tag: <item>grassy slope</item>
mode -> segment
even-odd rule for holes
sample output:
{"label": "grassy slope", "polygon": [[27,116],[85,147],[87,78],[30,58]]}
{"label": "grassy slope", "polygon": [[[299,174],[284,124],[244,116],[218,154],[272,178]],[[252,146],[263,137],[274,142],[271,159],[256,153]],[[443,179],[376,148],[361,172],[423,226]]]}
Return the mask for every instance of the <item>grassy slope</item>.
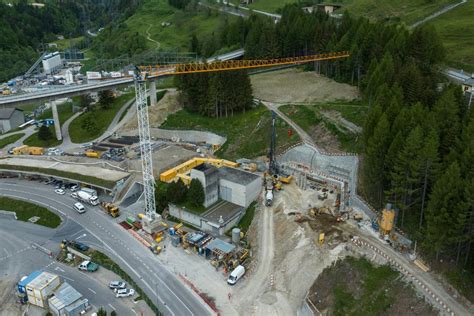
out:
{"label": "grassy slope", "polygon": [[358,101],[349,103],[347,102],[338,102],[310,105],[284,105],[279,109],[286,114],[302,128],[307,132],[311,134],[311,132],[317,125],[322,123],[326,129],[336,136],[341,145],[339,149],[349,152],[360,152],[360,145],[358,141],[358,135],[352,133],[342,126],[338,124],[337,128],[335,123],[322,116],[319,112],[321,110],[334,110],[340,112],[342,117],[349,121],[354,123],[359,126],[363,126],[367,112],[367,107]]}
{"label": "grassy slope", "polygon": [[469,71],[474,73],[474,1],[470,0],[467,3],[456,8],[445,14],[438,17],[430,22],[437,30],[440,35],[447,50],[447,63],[451,66]]}
{"label": "grassy slope", "polygon": [[[126,22],[129,27],[135,30],[147,38],[147,29],[149,29],[150,37],[159,42],[161,49],[172,48],[178,48],[183,51],[188,51],[192,34],[196,34],[201,38],[205,35],[217,31],[222,20],[222,16],[213,10],[211,16],[205,12],[188,12],[177,10],[169,5],[167,0],[149,0],[132,16]],[[157,44],[147,40],[147,44],[149,48],[155,48]],[[161,22],[171,22],[171,26],[165,27],[161,26]],[[226,18],[232,18],[227,15]]]}
{"label": "grassy slope", "polygon": [[[47,142],[46,142],[37,138],[37,133],[32,134],[31,136],[24,140],[24,144],[31,146],[48,147],[54,147],[60,145],[63,141],[58,141],[55,136],[55,130],[54,126],[50,126],[49,128],[54,137],[53,139]],[[60,123],[61,125],[70,118],[73,114],[72,108],[73,104],[71,103],[65,103],[57,106]],[[37,119],[44,119],[53,118],[52,109],[48,109],[41,114]]]}
{"label": "grassy slope", "polygon": [[12,211],[16,212],[18,220],[27,222],[30,217],[36,216],[40,217],[36,224],[52,228],[55,228],[59,226],[61,222],[61,218],[59,216],[45,208],[31,203],[19,200],[9,198],[5,197],[0,197],[0,210]]}
{"label": "grassy slope", "polygon": [[409,25],[424,17],[428,16],[433,13],[449,4],[459,2],[456,0],[436,0],[431,3],[425,0],[382,0],[343,0],[344,7],[351,12],[359,15],[377,19],[387,19],[404,22]]}
{"label": "grassy slope", "polygon": [[[94,110],[81,115],[77,118],[72,121],[69,127],[69,131],[72,142],[77,143],[87,142],[93,140],[97,138],[104,133],[112,121],[116,114],[125,103],[134,97],[134,93],[132,92],[121,95],[114,100],[114,104],[110,108],[105,110],[100,108],[99,106]],[[82,128],[82,123],[88,118],[90,118],[97,128],[91,132],[87,131]]]}
{"label": "grassy slope", "polygon": [[[161,128],[193,129],[210,131],[227,137],[227,141],[223,147],[216,153],[221,157],[229,159],[246,158],[251,158],[259,156],[266,155],[269,147],[271,128],[270,122],[271,118],[270,112],[264,106],[260,106],[255,109],[243,113],[235,114],[234,117],[215,119],[188,112],[183,110],[169,116],[166,122],[162,124]],[[278,120],[277,125],[277,152],[290,145],[300,141],[295,132],[291,138],[287,135],[288,128],[283,121]]]}
{"label": "grassy slope", "polygon": [[3,148],[8,145],[15,142],[19,139],[25,135],[25,133],[20,133],[18,134],[10,135],[10,136],[0,139],[0,148]]}

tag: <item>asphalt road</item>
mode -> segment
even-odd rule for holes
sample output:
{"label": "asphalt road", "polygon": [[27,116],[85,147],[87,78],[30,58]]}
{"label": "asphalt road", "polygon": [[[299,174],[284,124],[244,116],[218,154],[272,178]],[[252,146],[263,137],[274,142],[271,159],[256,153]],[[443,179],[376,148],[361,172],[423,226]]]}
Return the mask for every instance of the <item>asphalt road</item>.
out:
{"label": "asphalt road", "polygon": [[16,281],[35,270],[44,270],[59,275],[62,279],[70,284],[88,299],[91,305],[93,305],[97,308],[102,307],[109,311],[115,310],[120,315],[128,315],[132,313],[130,308],[119,299],[115,298],[113,292],[90,276],[80,271],[76,268],[56,262],[45,253],[32,247],[32,243],[37,243],[49,249],[58,249],[60,240],[66,235],[80,233],[83,229],[80,225],[68,220],[57,230],[50,229],[45,227],[28,223],[17,221],[12,218],[2,217],[0,220],[0,266],[2,267],[0,278],[12,280]]}
{"label": "asphalt road", "polygon": [[28,200],[48,208],[65,216],[68,220],[76,223],[84,228],[84,233],[76,230],[72,224],[67,223],[64,231],[59,231],[54,239],[58,241],[64,237],[76,234],[80,236],[87,234],[80,240],[97,248],[105,253],[121,266],[148,295],[165,315],[208,315],[212,313],[197,295],[180,282],[175,275],[171,272],[156,259],[154,254],[116,223],[125,218],[119,219],[113,219],[105,214],[97,207],[86,206],[86,214],[79,214],[73,210],[74,200],[68,194],[61,196],[54,193],[53,187],[30,181],[14,179],[0,181],[0,194]]}

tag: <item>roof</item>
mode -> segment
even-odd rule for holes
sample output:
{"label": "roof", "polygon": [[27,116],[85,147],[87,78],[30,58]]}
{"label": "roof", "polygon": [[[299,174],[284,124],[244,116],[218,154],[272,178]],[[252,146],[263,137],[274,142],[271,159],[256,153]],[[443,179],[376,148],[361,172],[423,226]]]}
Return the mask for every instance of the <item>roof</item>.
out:
{"label": "roof", "polygon": [[213,239],[206,247],[206,249],[210,249],[209,250],[214,252],[216,250],[225,254],[231,253],[235,248],[235,246],[219,239]]}
{"label": "roof", "polygon": [[43,272],[41,271],[34,271],[23,280],[18,283],[19,286],[23,286],[24,287],[30,282],[40,275]]}
{"label": "roof", "polygon": [[15,108],[1,108],[0,111],[0,119],[7,119],[11,118],[11,117],[15,111],[19,111],[23,112],[23,110]]}
{"label": "roof", "polygon": [[[213,205],[203,214],[202,213],[202,218],[206,219],[207,221],[219,226],[225,225],[239,214],[244,208],[240,206],[226,201],[221,200]],[[218,222],[222,216],[223,223]]]}
{"label": "roof", "polygon": [[72,304],[83,297],[76,289],[74,289],[71,285],[65,282],[53,293],[53,296],[49,300],[49,304],[53,306],[58,310],[61,310],[66,307]]}
{"label": "roof", "polygon": [[222,167],[218,169],[219,173],[220,179],[224,179],[233,182],[243,185],[246,185],[260,178],[258,175],[248,172],[233,168],[227,167]]}
{"label": "roof", "polygon": [[28,288],[38,289],[42,289],[47,286],[54,280],[57,278],[59,278],[58,275],[53,274],[45,271],[42,271],[37,277],[30,281],[27,285]]}
{"label": "roof", "polygon": [[211,165],[207,164],[202,164],[192,168],[198,170],[202,172],[207,175],[208,174],[215,172],[217,169],[217,168]]}

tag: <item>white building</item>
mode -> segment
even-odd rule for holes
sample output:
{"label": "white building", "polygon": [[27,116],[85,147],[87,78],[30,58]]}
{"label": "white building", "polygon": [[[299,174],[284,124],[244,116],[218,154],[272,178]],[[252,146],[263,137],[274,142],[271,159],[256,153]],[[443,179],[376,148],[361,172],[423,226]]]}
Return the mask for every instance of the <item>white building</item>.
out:
{"label": "white building", "polygon": [[62,67],[62,62],[61,57],[59,52],[54,52],[43,57],[42,62],[43,67],[44,71],[46,74],[50,74],[59,69]]}
{"label": "white building", "polygon": [[25,123],[25,119],[24,117],[23,110],[15,108],[4,108],[0,109],[0,131],[1,133],[5,133],[19,126],[24,123]]}
{"label": "white building", "polygon": [[219,175],[219,196],[221,199],[246,208],[259,196],[262,188],[262,177],[252,173],[229,167],[222,167],[218,169]]}

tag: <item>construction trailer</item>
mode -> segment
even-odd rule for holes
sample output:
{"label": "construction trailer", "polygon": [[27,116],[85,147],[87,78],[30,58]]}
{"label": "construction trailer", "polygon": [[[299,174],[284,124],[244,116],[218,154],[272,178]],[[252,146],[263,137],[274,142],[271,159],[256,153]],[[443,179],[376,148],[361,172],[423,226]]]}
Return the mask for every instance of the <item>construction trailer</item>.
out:
{"label": "construction trailer", "polygon": [[34,277],[24,286],[27,296],[29,303],[43,308],[47,308],[47,300],[50,295],[59,287],[61,282],[59,276],[48,272],[43,271],[39,273],[35,273],[35,277]]}

